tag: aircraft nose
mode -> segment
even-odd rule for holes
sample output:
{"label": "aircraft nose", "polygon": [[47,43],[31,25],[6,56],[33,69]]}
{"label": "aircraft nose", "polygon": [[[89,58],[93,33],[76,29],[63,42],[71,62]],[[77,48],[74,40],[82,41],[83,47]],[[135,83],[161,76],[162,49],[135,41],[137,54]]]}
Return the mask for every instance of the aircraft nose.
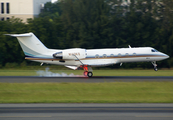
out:
{"label": "aircraft nose", "polygon": [[168,54],[167,56],[166,54],[166,59],[169,58]]}
{"label": "aircraft nose", "polygon": [[164,54],[164,58],[166,59],[170,57],[166,54]]}

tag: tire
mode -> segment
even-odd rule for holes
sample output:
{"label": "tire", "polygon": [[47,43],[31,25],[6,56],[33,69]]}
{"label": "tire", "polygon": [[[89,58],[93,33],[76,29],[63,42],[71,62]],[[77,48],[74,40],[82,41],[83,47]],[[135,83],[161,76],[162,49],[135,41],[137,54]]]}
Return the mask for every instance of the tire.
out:
{"label": "tire", "polygon": [[158,71],[157,67],[154,67],[154,70],[157,71]]}
{"label": "tire", "polygon": [[88,77],[92,77],[93,75],[93,73],[92,72],[88,72],[87,75]]}
{"label": "tire", "polygon": [[83,75],[86,76],[88,76],[88,72],[86,71],[84,71]]}

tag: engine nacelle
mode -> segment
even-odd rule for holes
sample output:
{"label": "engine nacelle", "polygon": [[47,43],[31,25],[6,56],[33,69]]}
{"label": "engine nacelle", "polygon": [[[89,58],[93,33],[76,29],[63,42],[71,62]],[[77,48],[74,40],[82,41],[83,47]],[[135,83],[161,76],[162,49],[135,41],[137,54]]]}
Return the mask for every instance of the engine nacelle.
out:
{"label": "engine nacelle", "polygon": [[84,49],[78,48],[74,48],[76,49],[69,49],[63,50],[60,52],[55,53],[54,52],[53,57],[59,59],[65,59],[63,60],[68,59],[78,59],[76,58],[81,59],[86,58],[86,50]]}

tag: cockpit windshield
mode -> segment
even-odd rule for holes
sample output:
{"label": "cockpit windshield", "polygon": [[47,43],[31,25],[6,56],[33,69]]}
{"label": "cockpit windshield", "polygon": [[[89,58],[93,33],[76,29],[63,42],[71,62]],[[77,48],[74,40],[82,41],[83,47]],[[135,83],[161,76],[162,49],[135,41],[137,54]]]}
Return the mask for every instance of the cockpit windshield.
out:
{"label": "cockpit windshield", "polygon": [[159,52],[155,49],[151,49],[151,52]]}

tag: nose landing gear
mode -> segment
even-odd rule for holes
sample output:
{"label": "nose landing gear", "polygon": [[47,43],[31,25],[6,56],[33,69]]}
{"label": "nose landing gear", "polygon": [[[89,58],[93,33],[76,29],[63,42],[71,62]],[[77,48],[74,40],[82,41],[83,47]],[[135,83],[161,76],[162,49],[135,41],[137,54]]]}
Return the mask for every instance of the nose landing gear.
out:
{"label": "nose landing gear", "polygon": [[158,71],[156,61],[152,61],[154,62],[150,62],[153,64],[155,72],[156,71]]}

